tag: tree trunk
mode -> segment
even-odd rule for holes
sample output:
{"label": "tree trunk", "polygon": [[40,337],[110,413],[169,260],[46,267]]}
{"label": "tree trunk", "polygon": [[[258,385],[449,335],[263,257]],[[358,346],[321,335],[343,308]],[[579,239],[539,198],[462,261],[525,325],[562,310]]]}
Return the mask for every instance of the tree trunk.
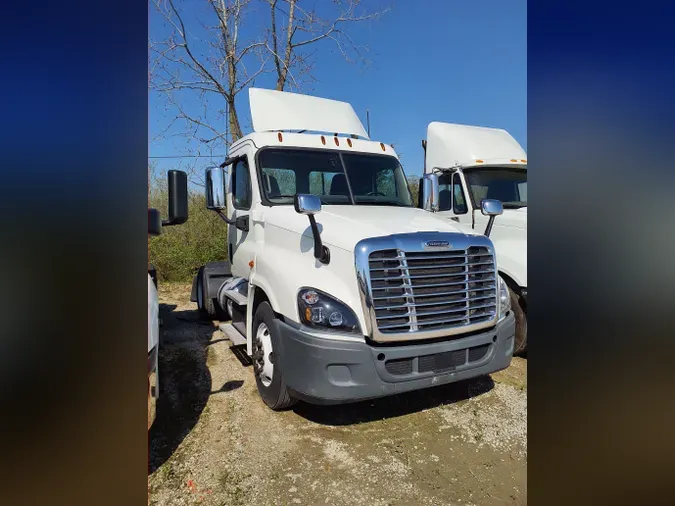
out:
{"label": "tree trunk", "polygon": [[276,88],[277,91],[283,91],[284,89],[285,84],[286,80],[286,71],[282,70],[279,75]]}
{"label": "tree trunk", "polygon": [[243,137],[237,113],[235,104],[233,99],[228,101],[229,121],[229,126],[232,138],[232,143]]}

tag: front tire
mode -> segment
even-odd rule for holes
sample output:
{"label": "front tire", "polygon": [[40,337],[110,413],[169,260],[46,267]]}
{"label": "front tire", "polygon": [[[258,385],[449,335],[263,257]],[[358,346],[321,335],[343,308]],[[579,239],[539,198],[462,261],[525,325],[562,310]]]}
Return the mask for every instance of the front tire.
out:
{"label": "front tire", "polygon": [[514,313],[516,328],[514,340],[514,355],[520,355],[527,351],[527,315],[522,305],[520,296],[509,287],[510,300],[511,302],[511,308]]}
{"label": "front tire", "polygon": [[253,351],[252,358],[257,387],[260,395],[267,406],[276,411],[283,410],[295,404],[296,400],[291,397],[283,377],[278,345],[274,348],[275,343],[278,343],[278,336],[273,335],[276,317],[269,303],[263,301],[258,307],[255,313],[252,327],[253,335]]}
{"label": "front tire", "polygon": [[149,431],[156,417],[156,406],[157,400],[152,391],[153,381],[154,378],[152,376],[157,373],[153,373],[153,375],[149,375],[148,380],[148,429]]}

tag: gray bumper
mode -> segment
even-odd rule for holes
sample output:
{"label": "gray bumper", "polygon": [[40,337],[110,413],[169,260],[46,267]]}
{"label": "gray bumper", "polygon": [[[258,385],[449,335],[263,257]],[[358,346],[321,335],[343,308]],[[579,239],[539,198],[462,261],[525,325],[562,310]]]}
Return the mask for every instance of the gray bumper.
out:
{"label": "gray bumper", "polygon": [[465,337],[439,342],[398,346],[371,346],[365,343],[349,342],[315,337],[276,319],[275,346],[281,350],[280,357],[285,381],[295,397],[311,403],[324,404],[336,404],[385,396],[454,382],[493,373],[509,366],[513,354],[515,322],[512,312],[502,322],[492,329]]}

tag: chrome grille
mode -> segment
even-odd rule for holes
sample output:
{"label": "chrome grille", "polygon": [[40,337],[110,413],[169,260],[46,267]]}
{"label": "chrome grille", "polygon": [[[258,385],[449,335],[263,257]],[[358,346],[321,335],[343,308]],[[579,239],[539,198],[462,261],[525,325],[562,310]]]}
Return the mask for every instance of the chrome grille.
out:
{"label": "chrome grille", "polygon": [[368,258],[372,306],[378,330],[383,334],[396,334],[404,332],[421,332],[472,326],[492,321],[496,317],[497,305],[497,294],[494,259],[490,248],[483,246],[472,246],[462,250],[405,252],[399,249],[389,249],[370,252]]}

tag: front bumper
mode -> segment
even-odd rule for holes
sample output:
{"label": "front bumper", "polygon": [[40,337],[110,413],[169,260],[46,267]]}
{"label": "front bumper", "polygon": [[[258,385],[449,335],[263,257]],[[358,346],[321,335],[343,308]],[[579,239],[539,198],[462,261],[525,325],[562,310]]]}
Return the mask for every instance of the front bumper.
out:
{"label": "front bumper", "polygon": [[274,347],[278,349],[285,382],[295,397],[316,404],[336,404],[374,398],[441,385],[493,373],[509,366],[513,355],[515,324],[514,314],[510,314],[494,328],[467,336],[439,342],[412,344],[397,346],[372,346],[366,343],[336,340],[312,336],[279,320],[275,320]]}

